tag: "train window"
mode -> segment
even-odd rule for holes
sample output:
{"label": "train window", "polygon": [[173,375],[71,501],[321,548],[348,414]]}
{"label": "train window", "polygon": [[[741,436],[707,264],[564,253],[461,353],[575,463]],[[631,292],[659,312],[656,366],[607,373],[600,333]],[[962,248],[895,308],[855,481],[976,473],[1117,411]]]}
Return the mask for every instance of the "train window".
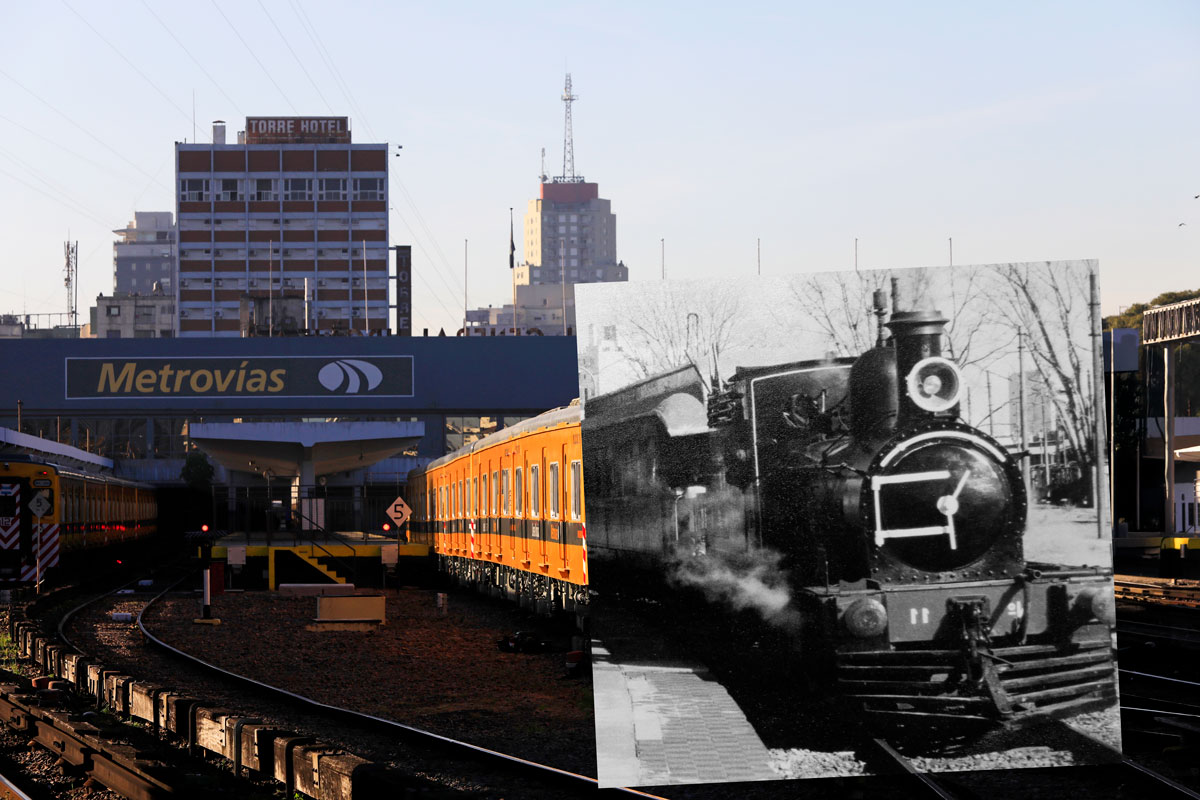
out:
{"label": "train window", "polygon": [[514,493],[514,515],[520,515],[523,513],[523,472],[521,467],[515,468]]}
{"label": "train window", "polygon": [[502,480],[502,513],[507,516],[510,512],[510,496],[511,470],[502,470],[501,474]]}
{"label": "train window", "polygon": [[488,492],[488,477],[486,472],[482,475],[481,482],[480,507],[483,516],[490,516],[489,509],[487,504]]}
{"label": "train window", "polygon": [[467,507],[466,511],[468,516],[473,515],[474,511],[477,488],[476,479],[471,477],[467,482]]}
{"label": "train window", "polygon": [[535,517],[540,516],[540,465],[535,464],[530,466],[530,515]]}
{"label": "train window", "polygon": [[582,507],[582,470],[580,461],[571,461],[571,518],[578,521],[581,517]]}
{"label": "train window", "polygon": [[500,514],[500,484],[498,471],[492,471],[492,483],[493,493],[491,509],[494,516]]}
{"label": "train window", "polygon": [[458,516],[459,506],[460,483],[452,483],[451,487],[452,497],[452,514],[455,518]]}
{"label": "train window", "polygon": [[550,514],[551,518],[556,519],[559,517],[559,465],[556,461],[549,465],[549,484]]}

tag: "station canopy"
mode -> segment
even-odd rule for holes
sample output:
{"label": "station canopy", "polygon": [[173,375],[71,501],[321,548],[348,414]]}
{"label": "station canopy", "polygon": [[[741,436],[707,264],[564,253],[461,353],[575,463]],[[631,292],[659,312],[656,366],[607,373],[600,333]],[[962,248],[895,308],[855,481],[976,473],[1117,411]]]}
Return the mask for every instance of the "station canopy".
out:
{"label": "station canopy", "polygon": [[235,423],[194,423],[189,427],[188,438],[227,469],[263,474],[268,470],[276,477],[301,477],[302,484],[322,475],[364,468],[416,446],[424,434],[424,422],[267,422]]}

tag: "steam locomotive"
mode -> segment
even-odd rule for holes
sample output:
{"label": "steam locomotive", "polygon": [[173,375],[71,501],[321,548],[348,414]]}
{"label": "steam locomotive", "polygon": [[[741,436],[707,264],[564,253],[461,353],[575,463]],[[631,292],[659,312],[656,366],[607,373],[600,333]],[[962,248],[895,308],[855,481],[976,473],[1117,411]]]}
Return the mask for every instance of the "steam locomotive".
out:
{"label": "steam locomotive", "polygon": [[1110,569],[1031,563],[1022,554],[1028,503],[1018,461],[1002,445],[958,416],[964,380],[956,363],[941,353],[946,320],[936,311],[894,311],[886,323],[879,297],[880,335],[875,346],[856,357],[737,369],[731,378],[710,388],[692,365],[588,401],[583,426],[585,471],[588,477],[588,543],[596,565],[593,585],[638,564],[703,574],[703,562],[769,565],[768,586],[785,589],[794,644],[813,674],[829,677],[867,715],[896,722],[953,720],[1006,724],[1037,717],[1064,716],[1110,705],[1115,699],[1111,637],[1114,620]]}

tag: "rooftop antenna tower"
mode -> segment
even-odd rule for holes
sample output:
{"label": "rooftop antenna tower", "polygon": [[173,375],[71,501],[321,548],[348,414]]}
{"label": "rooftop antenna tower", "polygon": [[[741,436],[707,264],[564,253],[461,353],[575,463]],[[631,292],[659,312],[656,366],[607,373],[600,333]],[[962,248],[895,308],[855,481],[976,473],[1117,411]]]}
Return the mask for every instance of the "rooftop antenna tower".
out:
{"label": "rooftop antenna tower", "polygon": [[77,303],[78,288],[77,283],[77,259],[78,243],[68,241],[64,243],[65,265],[65,270],[64,284],[66,288],[67,296],[68,316],[71,326],[78,327]]}
{"label": "rooftop antenna tower", "polygon": [[548,179],[546,172],[545,165],[546,148],[542,147],[541,150],[541,169],[539,177],[541,183],[546,183]]}
{"label": "rooftop antenna tower", "polygon": [[572,116],[572,103],[579,98],[572,93],[571,73],[567,73],[562,97],[565,107],[563,160],[563,173],[555,182],[568,183],[576,183],[583,182],[582,176],[577,177],[575,171],[573,145]]}

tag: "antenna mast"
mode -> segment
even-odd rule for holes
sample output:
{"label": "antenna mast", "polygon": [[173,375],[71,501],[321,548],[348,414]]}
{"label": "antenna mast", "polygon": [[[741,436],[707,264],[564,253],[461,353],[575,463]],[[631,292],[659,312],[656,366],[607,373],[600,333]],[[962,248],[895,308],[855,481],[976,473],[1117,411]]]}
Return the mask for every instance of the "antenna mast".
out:
{"label": "antenna mast", "polygon": [[563,165],[563,174],[558,178],[558,182],[569,183],[582,182],[582,177],[576,177],[574,161],[572,119],[572,103],[579,98],[572,93],[571,73],[567,73],[562,97],[565,107]]}
{"label": "antenna mast", "polygon": [[64,242],[65,270],[64,284],[66,288],[67,296],[68,317],[73,327],[78,327],[77,302],[77,259],[78,243]]}

